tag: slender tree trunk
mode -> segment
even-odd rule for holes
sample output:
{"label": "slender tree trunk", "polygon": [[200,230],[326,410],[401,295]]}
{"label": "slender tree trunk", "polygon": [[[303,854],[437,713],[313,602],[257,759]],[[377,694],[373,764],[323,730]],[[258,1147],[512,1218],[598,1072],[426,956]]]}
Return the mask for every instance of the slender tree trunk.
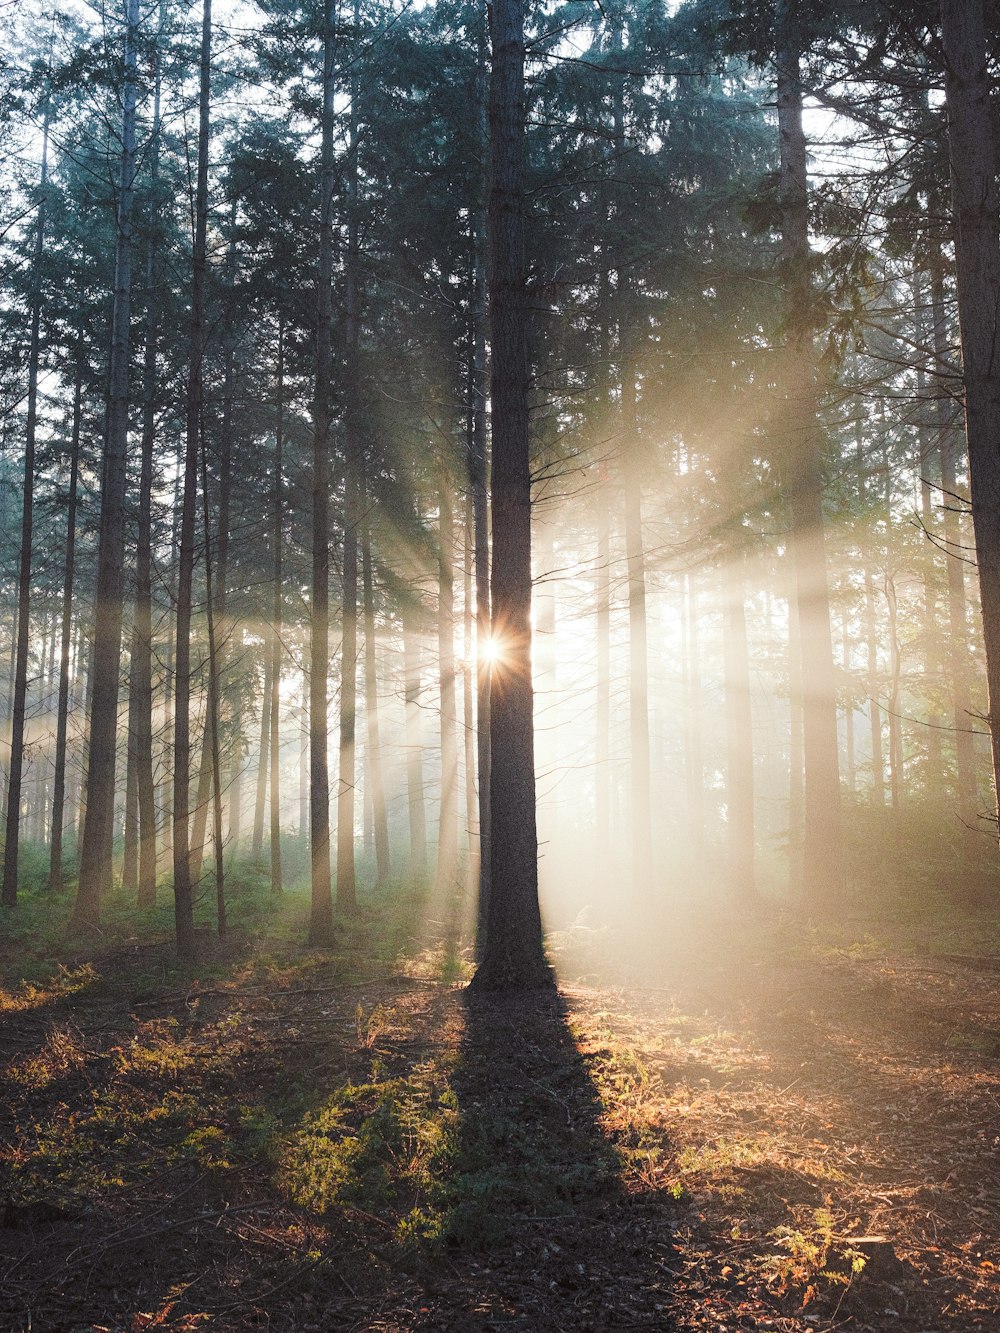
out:
{"label": "slender tree trunk", "polygon": [[[845,706],[845,742],[846,776],[848,788],[852,793],[856,790],[856,755],[854,718],[855,712],[853,702],[849,700]],[[845,610],[841,623],[842,631],[841,641],[842,653],[842,666],[846,679],[851,675],[851,645],[848,615]]]}
{"label": "slender tree trunk", "polygon": [[208,160],[210,119],[211,0],[203,0],[198,152],[197,169],[185,441],[178,573],[174,692],[173,854],[175,921],[178,954],[186,961],[194,957],[193,887],[190,836],[190,765],[191,628],[198,470],[203,398],[203,366],[205,335],[205,287],[207,260]]}
{"label": "slender tree trunk", "polygon": [[409,834],[410,840],[410,866],[414,881],[419,884],[426,876],[427,858],[426,815],[423,782],[423,729],[420,697],[422,690],[420,648],[417,625],[418,618],[411,606],[403,604],[403,621],[405,718],[405,735]]}
{"label": "slender tree trunk", "polygon": [[272,599],[271,650],[270,761],[270,851],[272,896],[279,896],[283,891],[280,814],[280,707],[283,555],[283,477],[284,413],[284,368],[285,332],[283,316],[279,316],[277,376],[274,482],[272,505],[272,544],[274,573]]}
{"label": "slender tree trunk", "polygon": [[[235,384],[233,325],[231,317],[227,322],[225,338],[225,370],[222,417],[218,460],[219,482],[215,567],[213,573],[213,600],[208,609],[209,617],[214,623],[216,636],[214,661],[218,674],[208,693],[215,702],[210,706],[219,710],[222,704],[221,681],[225,665],[225,643],[228,579],[228,558],[232,470],[232,412]],[[207,824],[213,781],[213,736],[221,743],[221,715],[213,715],[207,707],[202,745],[191,848],[192,884],[199,882],[206,845]],[[235,260],[235,242],[231,240],[228,248],[227,261],[226,297],[231,306]],[[207,459],[203,466],[205,491],[203,508],[208,515]],[[211,543],[209,526],[206,518],[204,537],[207,553]],[[231,230],[235,230],[235,214],[230,221]]]}
{"label": "slender tree trunk", "polygon": [[82,347],[78,342],[74,386],[66,535],[62,596],[61,637],[51,825],[49,883],[53,893],[61,887],[63,842],[65,817],[72,626],[72,609],[75,566],[76,518],[78,502],[79,457],[82,416],[83,356]]}
{"label": "slender tree trunk", "polygon": [[949,645],[949,677],[952,693],[952,714],[955,739],[957,804],[959,818],[967,836],[975,830],[978,806],[969,667],[969,624],[964,567],[964,552],[960,511],[964,503],[957,493],[957,457],[961,444],[961,429],[954,404],[948,395],[945,377],[952,368],[957,382],[960,370],[953,366],[948,337],[943,262],[940,248],[936,247],[931,256],[931,288],[933,340],[938,389],[934,401],[936,433],[941,482],[947,590]]}
{"label": "slender tree trunk", "polygon": [[[468,463],[473,525],[476,619],[476,768],[478,791],[478,894],[476,932],[477,957],[483,956],[490,885],[490,713],[491,667],[489,653],[484,650],[490,639],[489,511],[487,482],[486,343],[486,221],[482,197],[472,212],[472,278],[470,304],[470,328],[469,399],[472,411]],[[482,20],[478,29],[477,100],[479,139],[485,157],[488,136],[486,124],[486,23]]]}
{"label": "slender tree trunk", "polygon": [[[941,657],[938,608],[938,571],[934,561],[925,561],[923,568],[923,669],[928,711],[928,725],[922,729],[926,747],[926,791],[933,802],[938,805],[942,797],[942,768],[941,733],[942,719],[936,704],[935,679]],[[936,437],[930,417],[926,367],[921,360],[916,367],[917,427],[916,435],[917,447],[916,468],[919,488],[921,521],[926,532],[932,532],[934,527],[931,468],[937,456]],[[915,315],[915,341],[922,350],[928,346],[927,299],[924,275],[917,266],[914,271],[912,284]],[[849,762],[849,786],[851,782],[853,764]]]}
{"label": "slender tree trunk", "polygon": [[271,730],[270,712],[272,699],[271,678],[271,660],[269,655],[265,660],[265,668],[261,700],[260,732],[255,792],[254,821],[252,836],[251,857],[256,862],[261,859],[263,847],[263,836],[269,765],[269,745]]}
{"label": "slender tree trunk", "polygon": [[375,608],[370,526],[366,520],[362,527],[362,571],[365,632],[365,691],[368,757],[373,817],[373,825],[376,859],[376,891],[384,891],[390,882],[390,854],[387,807],[382,767],[378,696]]}
{"label": "slender tree trunk", "polygon": [[795,571],[802,686],[804,779],[803,896],[809,906],[832,905],[842,893],[840,795],[836,717],[836,702],[823,523],[820,436],[812,327],[813,309],[808,230],[806,144],[803,130],[799,35],[794,14],[795,0],[781,0],[779,7],[780,47],[777,60],[777,92],[782,210],[782,255],[786,308],[785,385],[784,418],[780,434],[785,473],[790,488],[791,510],[790,543]]}
{"label": "slender tree trunk", "polygon": [[0,900],[8,908],[16,905],[18,886],[18,862],[25,741],[25,724],[28,677],[35,464],[39,362],[40,358],[41,273],[45,236],[46,219],[50,99],[47,95],[45,104],[38,204],[33,255],[22,511],[16,626],[14,640],[16,644],[11,713],[10,758],[7,779],[3,878]]}
{"label": "slender tree trunk", "polygon": [[[146,320],[143,377],[143,415],[137,543],[135,616],[132,646],[134,691],[130,701],[130,719],[135,717],[130,732],[134,747],[137,793],[139,839],[138,858],[138,903],[141,909],[152,909],[156,902],[156,811],[153,757],[152,604],[152,503],[159,310],[159,279],[157,217],[159,204],[159,149],[161,88],[158,45],[153,49],[156,66],[152,136],[150,146],[150,213],[146,252]],[[161,2],[159,27],[163,28],[165,8]]]}
{"label": "slender tree trunk", "polygon": [[888,613],[889,666],[889,697],[887,709],[889,741],[888,749],[890,802],[894,814],[899,812],[901,801],[902,775],[902,741],[899,710],[901,669],[901,660],[898,627],[897,600],[895,580],[887,574],[884,589]]}
{"label": "slender tree trunk", "polygon": [[523,0],[493,0],[490,118],[489,275],[492,345],[493,492],[492,637],[502,653],[494,666],[491,696],[491,879],[485,949],[474,983],[480,989],[518,989],[552,984],[544,954],[537,884],[537,852],[531,663],[531,494],[530,490],[527,313],[524,243],[524,168],[525,134]]}
{"label": "slender tree trunk", "polygon": [[453,888],[457,863],[457,766],[454,637],[453,513],[450,479],[442,468],[440,472],[439,543],[439,579],[438,636],[440,719],[440,792],[438,851],[436,881],[439,892]]}
{"label": "slender tree trunk", "polygon": [[595,590],[596,612],[596,639],[595,652],[596,674],[595,759],[595,817],[598,863],[601,874],[608,873],[607,859],[611,848],[610,733],[611,666],[610,641],[611,607],[610,547],[610,508],[608,491],[609,475],[606,465],[601,461],[598,474]]}
{"label": "slender tree trunk", "polygon": [[[634,295],[628,270],[619,268],[617,276],[618,296],[618,334],[620,365],[621,453],[624,488],[624,522],[628,591],[629,643],[629,725],[631,845],[633,892],[644,897],[649,891],[653,865],[652,838],[645,563],[642,525],[641,476],[646,461],[640,436],[637,407],[636,362],[636,319]],[[617,79],[614,103],[614,135],[617,155],[622,159],[626,152],[624,113],[625,77]],[[611,26],[613,51],[620,52],[622,35],[621,20],[617,8]]]}
{"label": "slender tree trunk", "polygon": [[690,720],[686,758],[686,776],[688,817],[693,847],[697,853],[705,845],[705,795],[702,727],[703,711],[703,696],[700,663],[700,617],[697,582],[690,572],[685,575],[687,641],[685,711]]}
{"label": "slender tree trunk", "polygon": [[[126,785],[124,815],[122,871],[121,886],[124,893],[133,896],[137,895],[138,885],[138,842],[139,826],[136,754],[136,665],[135,656],[131,654],[129,668],[128,703],[126,726]],[[135,629],[133,623],[132,643],[135,639]]]}
{"label": "slender tree trunk", "polygon": [[[340,744],[338,778],[337,868],[336,900],[338,912],[349,914],[356,910],[355,801],[357,782],[356,741],[357,711],[358,599],[358,544],[360,517],[362,451],[360,402],[358,389],[360,340],[360,261],[358,203],[358,78],[352,75],[348,135],[347,194],[347,253],[345,263],[345,441],[344,464],[345,494],[345,526],[343,559],[342,648],[340,710]],[[360,11],[355,0],[354,19],[357,25]]]}
{"label": "slender tree trunk", "polygon": [[[208,644],[208,695],[206,707],[206,732],[210,751],[213,809],[213,845],[217,930],[220,937],[224,937],[227,929],[226,913],[221,768],[218,625],[211,544],[208,539],[210,528],[207,456],[204,440],[202,439],[201,461],[202,483],[203,522],[206,539],[205,559]],[[223,535],[226,530],[220,515],[219,547],[223,546]]]}
{"label": "slender tree trunk", "polygon": [[478,818],[476,784],[475,722],[473,676],[474,637],[473,578],[474,550],[474,523],[470,496],[465,507],[463,569],[462,692],[463,765],[465,782],[465,800],[466,844],[468,849],[467,886],[471,890],[479,884]]}
{"label": "slender tree trunk", "polygon": [[724,601],[723,632],[727,750],[726,791],[729,856],[733,896],[737,902],[746,905],[755,899],[754,854],[755,850],[753,740],[749,660],[745,606],[743,555],[737,552],[724,566]]}
{"label": "slender tree trunk", "polygon": [[101,895],[111,878],[120,663],[124,589],[123,577],[128,419],[132,223],[135,171],[135,142],[139,13],[138,0],[128,0],[125,39],[125,84],[123,98],[111,360],[94,617],[94,641],[87,776],[87,801],[74,924],[80,928],[96,925]]}
{"label": "slender tree trunk", "polygon": [[329,793],[328,736],[329,621],[330,392],[332,373],[332,297],[334,164],[335,6],[332,0],[324,0],[319,253],[317,279],[316,373],[313,404],[312,595],[310,634],[309,703],[311,900],[309,943],[318,947],[329,947],[333,942]]}

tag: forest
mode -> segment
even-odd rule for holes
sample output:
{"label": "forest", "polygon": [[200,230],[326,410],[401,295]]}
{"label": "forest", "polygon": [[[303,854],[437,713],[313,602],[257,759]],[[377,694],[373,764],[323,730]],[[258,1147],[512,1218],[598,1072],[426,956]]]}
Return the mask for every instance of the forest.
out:
{"label": "forest", "polygon": [[419,0],[18,0],[0,8],[0,822],[0,1325],[17,1333],[139,1333],[143,1330],[662,1330],[765,1333],[991,1330],[1000,1318],[1000,852],[998,846],[1000,622],[1000,5],[996,0]]}

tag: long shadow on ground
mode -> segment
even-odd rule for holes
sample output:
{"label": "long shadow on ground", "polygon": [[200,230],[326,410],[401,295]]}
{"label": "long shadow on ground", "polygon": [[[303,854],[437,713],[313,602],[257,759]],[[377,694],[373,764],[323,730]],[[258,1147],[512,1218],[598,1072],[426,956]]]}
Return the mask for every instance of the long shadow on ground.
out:
{"label": "long shadow on ground", "polygon": [[559,1333],[669,1327],[671,1232],[667,1209],[646,1193],[628,1190],[622,1156],[628,1145],[615,1143],[598,1092],[571,1032],[561,997],[538,992],[518,997],[464,996],[465,1026],[453,1082],[458,1097],[460,1120],[447,1230],[453,1261],[441,1281],[426,1283],[425,1306],[412,1327],[469,1333],[503,1326]]}

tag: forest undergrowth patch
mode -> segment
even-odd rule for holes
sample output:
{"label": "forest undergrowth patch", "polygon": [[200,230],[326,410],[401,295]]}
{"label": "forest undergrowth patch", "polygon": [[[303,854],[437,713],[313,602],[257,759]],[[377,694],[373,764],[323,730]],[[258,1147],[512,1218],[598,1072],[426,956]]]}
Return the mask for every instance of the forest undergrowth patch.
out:
{"label": "forest undergrowth patch", "polygon": [[1000,1135],[999,1007],[992,975],[963,961],[893,959],[878,951],[806,947],[783,956],[780,932],[735,944],[716,931],[712,949],[672,950],[657,976],[643,971],[628,985],[565,984],[562,997],[472,1001],[455,981],[451,954],[370,913],[342,933],[339,955],[301,953],[273,943],[258,953],[214,953],[199,976],[133,944],[64,963],[22,984],[8,974],[0,1009],[0,1203],[0,1326],[14,1330],[134,1333],[140,1329],[401,1330],[676,1328],[694,1333],[989,1329],[1000,1305],[1000,1223],[995,1157]]}

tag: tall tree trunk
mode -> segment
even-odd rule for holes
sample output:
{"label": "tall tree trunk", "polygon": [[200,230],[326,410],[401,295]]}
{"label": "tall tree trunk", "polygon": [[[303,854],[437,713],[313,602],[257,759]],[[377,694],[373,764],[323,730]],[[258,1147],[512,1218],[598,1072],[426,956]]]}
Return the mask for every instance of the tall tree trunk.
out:
{"label": "tall tree trunk", "polygon": [[177,596],[174,696],[173,860],[176,939],[179,956],[186,961],[194,957],[193,889],[190,835],[190,768],[191,629],[198,474],[203,398],[203,367],[205,336],[205,287],[207,260],[208,162],[210,119],[211,0],[203,0],[198,146],[195,211],[185,439]]}
{"label": "tall tree trunk", "polygon": [[700,627],[697,583],[692,573],[688,571],[685,575],[685,617],[687,644],[685,663],[686,686],[685,693],[685,713],[689,720],[685,760],[686,768],[687,812],[692,841],[696,854],[703,847],[705,838],[705,794],[702,726],[703,712],[703,696],[700,663]]}
{"label": "tall tree trunk", "polygon": [[[217,609],[219,603],[215,594],[212,551],[208,536],[210,528],[207,452],[203,437],[201,454],[203,518],[205,537],[205,563],[208,646],[208,694],[206,708],[206,731],[210,754],[213,807],[213,845],[217,930],[220,937],[224,937],[227,929],[225,896],[220,729],[220,680]],[[223,547],[223,536],[227,529],[220,515],[219,548]]]}
{"label": "tall tree trunk", "polygon": [[1000,794],[1000,458],[996,452],[1000,432],[1000,194],[998,190],[983,0],[940,0],[954,216],[956,269],[973,524],[981,597],[995,789]]}
{"label": "tall tree trunk", "polygon": [[87,800],[74,924],[81,927],[93,926],[98,920],[101,893],[111,878],[120,663],[124,589],[123,575],[128,421],[132,223],[134,195],[139,0],[128,0],[125,37],[125,82],[123,98],[111,356],[106,437],[101,495],[101,514],[94,619],[94,639],[87,774]]}
{"label": "tall tree trunk", "polygon": [[261,700],[260,733],[255,791],[254,820],[252,835],[251,854],[252,858],[256,863],[261,858],[263,847],[263,836],[269,765],[269,746],[271,730],[270,712],[272,699],[271,678],[271,654],[265,660],[265,666]]}
{"label": "tall tree trunk", "polygon": [[32,274],[28,374],[21,531],[15,640],[16,644],[11,713],[10,758],[7,778],[3,877],[0,899],[4,907],[14,907],[17,901],[18,869],[23,771],[25,752],[25,724],[28,678],[35,464],[40,336],[42,263],[45,239],[50,111],[50,95],[46,95]]}
{"label": "tall tree trunk", "polygon": [[887,708],[889,741],[888,749],[890,802],[893,813],[899,813],[902,790],[902,740],[899,709],[901,674],[901,660],[898,627],[897,600],[895,582],[891,575],[886,575],[884,589],[888,611],[889,671],[889,696]]}
{"label": "tall tree trunk", "polygon": [[[121,884],[123,892],[130,896],[137,895],[138,885],[138,841],[139,827],[135,732],[136,728],[136,663],[134,655],[130,655],[127,716],[126,723],[126,788],[125,795]],[[135,638],[135,629],[133,623],[132,642]]]}
{"label": "tall tree trunk", "polygon": [[[643,896],[649,892],[653,863],[652,840],[645,562],[642,525],[641,476],[647,460],[643,453],[637,412],[636,317],[633,287],[628,269],[619,268],[617,275],[620,398],[622,434],[620,448],[624,486],[624,525],[627,573],[629,633],[629,731],[631,858],[633,892]],[[626,154],[624,99],[626,78],[617,78],[613,111],[616,154],[620,161]],[[622,42],[621,10],[614,9],[612,21],[612,50],[620,53]]]}
{"label": "tall tree trunk", "polygon": [[[472,278],[470,298],[470,349],[468,394],[471,411],[468,457],[469,481],[472,506],[476,616],[476,769],[478,792],[478,891],[476,932],[477,956],[481,956],[485,940],[487,909],[490,887],[490,718],[491,660],[486,648],[490,638],[489,514],[487,485],[486,340],[486,225],[484,204],[481,196],[472,212]],[[486,23],[482,19],[478,29],[478,53],[476,95],[479,141],[485,155],[488,138],[486,126]]]}
{"label": "tall tree trunk", "polygon": [[[130,735],[134,747],[137,793],[139,841],[138,856],[138,903],[141,909],[153,909],[156,901],[156,810],[153,756],[152,605],[152,489],[153,485],[160,276],[158,259],[159,159],[161,81],[158,44],[153,47],[156,64],[152,134],[150,146],[150,213],[146,252],[146,319],[143,376],[143,414],[137,542],[135,615],[132,647],[134,692],[130,699]],[[160,0],[160,29],[164,25],[165,4]]]}
{"label": "tall tree trunk", "polygon": [[454,635],[453,513],[450,478],[443,467],[439,473],[439,574],[438,637],[440,720],[440,784],[439,827],[436,883],[439,891],[446,891],[454,886],[457,863],[457,807],[458,761],[455,728],[456,722]]}
{"label": "tall tree trunk", "polygon": [[466,845],[468,850],[466,884],[470,891],[478,887],[479,875],[478,820],[476,787],[475,719],[473,678],[474,636],[473,581],[474,549],[474,525],[471,500],[469,496],[465,508],[463,565],[462,678],[462,709],[463,763],[465,794]]}
{"label": "tall tree trunk", "polygon": [[[220,709],[222,704],[221,681],[225,663],[228,561],[232,471],[232,415],[235,386],[235,355],[233,319],[231,314],[225,325],[223,409],[219,440],[218,465],[219,477],[216,551],[213,575],[213,601],[208,607],[208,614],[215,627],[215,667],[218,673],[214,685],[210,685],[211,708]],[[222,715],[207,708],[203,737],[191,844],[192,884],[199,882],[206,845],[207,822],[213,783],[213,744],[221,742]],[[226,299],[231,307],[236,253],[235,241],[230,239],[227,255]],[[204,486],[204,513],[208,515],[207,458],[203,466]],[[207,553],[211,545],[210,530],[206,516],[204,539]],[[232,233],[235,229],[235,204],[229,225]],[[206,446],[202,439],[202,454]],[[206,553],[206,567],[210,559]]]}
{"label": "tall tree trunk", "polygon": [[53,893],[61,887],[67,764],[73,593],[75,568],[76,517],[78,502],[79,457],[82,416],[83,362],[82,340],[78,340],[73,398],[66,536],[62,597],[60,656],[51,825],[49,885]]}
{"label": "tall tree trunk", "polygon": [[403,621],[406,766],[407,774],[408,822],[410,843],[410,869],[415,883],[420,884],[426,874],[427,854],[426,815],[423,782],[423,728],[420,696],[422,691],[420,642],[418,635],[419,617],[410,605],[404,604],[402,615]]}
{"label": "tall tree trunk", "polygon": [[[941,716],[936,703],[935,679],[941,657],[938,609],[938,571],[934,561],[925,561],[923,568],[923,616],[924,622],[922,663],[928,711],[927,726],[922,728],[926,749],[926,793],[936,805],[942,798]],[[932,490],[934,482],[931,471],[938,454],[935,435],[930,417],[926,366],[921,359],[916,366],[917,429],[916,434],[916,469],[919,488],[921,522],[926,532],[931,533],[934,527]],[[927,298],[923,273],[916,267],[913,274],[912,285],[915,314],[914,340],[922,350],[928,347]],[[849,787],[853,785],[853,764],[849,756]]]}
{"label": "tall tree trunk", "polygon": [[270,741],[270,840],[271,896],[279,896],[283,891],[280,814],[280,706],[283,554],[283,519],[284,371],[285,337],[284,317],[279,315],[276,403],[274,478],[272,513],[273,588],[272,593]]}
{"label": "tall tree trunk", "polygon": [[485,950],[473,983],[480,989],[515,989],[552,984],[544,954],[538,897],[531,649],[531,493],[530,489],[527,318],[524,241],[524,174],[525,133],[523,0],[494,0],[490,97],[489,283],[492,343],[493,492],[492,637],[502,653],[494,665],[491,699],[491,879]]}
{"label": "tall tree trunk", "polygon": [[377,668],[376,628],[370,527],[366,519],[362,526],[362,568],[365,650],[365,693],[367,736],[368,770],[370,780],[376,862],[376,890],[382,891],[387,888],[390,878],[390,855],[387,808],[381,758]]}
{"label": "tall tree trunk", "polygon": [[962,501],[957,492],[957,457],[961,444],[961,428],[945,377],[953,369],[956,382],[959,377],[958,368],[952,366],[947,325],[943,258],[938,245],[931,255],[931,293],[934,353],[938,387],[934,403],[943,510],[943,529],[946,565],[949,642],[949,677],[952,693],[952,714],[955,739],[957,804],[959,818],[967,836],[975,830],[978,805],[969,666],[969,626],[965,580],[961,514]]}
{"label": "tall tree trunk", "polygon": [[[340,741],[338,778],[337,869],[336,900],[338,912],[350,914],[356,909],[355,804],[357,783],[356,760],[358,620],[358,542],[360,521],[361,423],[359,388],[360,316],[358,186],[358,79],[352,74],[350,86],[347,179],[347,253],[345,263],[345,420],[344,443],[345,526],[343,553],[342,650],[340,708]],[[354,2],[354,22],[358,25],[360,7]]]}
{"label": "tall tree trunk", "polygon": [[328,741],[329,616],[330,396],[332,372],[332,297],[334,164],[335,6],[332,0],[324,0],[319,253],[317,279],[316,371],[313,402],[312,589],[309,671],[309,704],[311,903],[309,941],[313,946],[329,947],[333,941],[330,836]]}
{"label": "tall tree trunk", "polygon": [[610,738],[611,662],[611,595],[610,546],[611,522],[608,490],[609,476],[606,464],[601,460],[598,469],[595,593],[596,609],[595,638],[596,690],[595,735],[595,823],[599,873],[608,873],[607,861],[611,846]]}
{"label": "tall tree trunk", "polygon": [[813,307],[808,230],[806,143],[803,128],[799,33],[795,13],[797,0],[781,0],[779,7],[780,44],[777,59],[777,90],[782,216],[781,243],[786,325],[784,417],[780,434],[785,475],[790,488],[791,527],[790,544],[795,572],[802,687],[804,777],[803,898],[813,908],[834,903],[842,893],[841,802],[838,762],[835,683],[822,508],[821,449],[812,325]]}
{"label": "tall tree trunk", "polygon": [[753,901],[755,894],[754,858],[755,846],[753,740],[749,660],[745,606],[743,554],[737,551],[725,564],[723,573],[724,583],[723,633],[727,751],[726,784],[727,819],[730,871],[733,896],[738,903],[745,905]]}

